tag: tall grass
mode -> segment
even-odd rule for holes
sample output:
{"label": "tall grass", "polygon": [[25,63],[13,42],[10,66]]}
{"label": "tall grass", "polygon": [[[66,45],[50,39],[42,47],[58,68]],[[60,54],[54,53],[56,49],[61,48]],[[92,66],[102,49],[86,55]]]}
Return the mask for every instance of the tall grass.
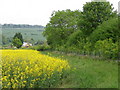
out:
{"label": "tall grass", "polygon": [[[65,54],[54,52],[49,51],[50,54],[49,55],[53,57],[58,57],[63,59],[67,59],[69,64],[72,69],[68,76],[61,81],[59,82],[62,83],[55,87],[66,88],[118,88],[118,63],[112,61],[102,60],[98,58],[93,58],[89,56],[78,56],[70,54]],[[43,52],[42,53],[46,54],[49,52]]]}

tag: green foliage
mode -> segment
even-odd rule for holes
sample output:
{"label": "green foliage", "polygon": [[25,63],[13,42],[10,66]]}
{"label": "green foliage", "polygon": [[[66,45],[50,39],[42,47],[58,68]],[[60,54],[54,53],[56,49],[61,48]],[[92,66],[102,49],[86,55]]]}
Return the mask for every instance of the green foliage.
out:
{"label": "green foliage", "polygon": [[23,44],[23,38],[21,33],[16,33],[13,38],[13,39],[17,38],[20,39],[20,40]]}
{"label": "green foliage", "polygon": [[90,35],[96,28],[96,27],[102,23],[102,22],[107,20],[111,17],[115,16],[116,15],[115,12],[111,12],[113,11],[112,4],[111,6],[109,2],[96,2],[92,1],[94,2],[87,2],[83,7],[83,14],[81,19],[80,20],[79,24],[77,24],[81,27],[80,28],[86,36]]}
{"label": "green foliage", "polygon": [[65,44],[68,39],[68,38],[71,34],[77,30],[78,30],[77,23],[80,17],[81,13],[81,12],[77,10],[75,11],[67,10],[63,10],[61,11],[53,12],[52,16],[49,23],[46,25],[45,32],[43,33],[44,35],[47,39],[49,45],[53,46],[53,48],[56,47],[60,46]]}
{"label": "green foliage", "polygon": [[85,36],[81,30],[79,30],[70,35],[68,41],[66,43],[67,51],[71,52],[75,51],[73,52],[78,52],[82,53],[82,51],[84,48],[85,40]]}
{"label": "green foliage", "polygon": [[118,19],[119,18],[115,17],[108,20],[109,21],[105,21],[100,25],[98,26],[96,30],[93,30],[95,31],[91,34],[90,38],[94,43],[99,40],[103,40],[111,38],[115,44],[116,41],[118,41],[118,35],[120,35],[120,31],[118,27]]}
{"label": "green foliage", "polygon": [[112,39],[106,39],[102,41],[101,40],[97,41],[95,45],[95,52],[99,54],[99,55],[107,58],[114,59],[118,57],[118,43],[116,42],[117,43],[113,43]]}
{"label": "green foliage", "polygon": [[38,51],[44,51],[50,49],[50,47],[51,46],[47,45],[43,44],[45,45],[37,45],[31,48]]}
{"label": "green foliage", "polygon": [[55,12],[53,12],[50,22],[47,24],[45,30],[44,35],[46,38],[48,42],[48,43],[51,47],[53,49],[65,52],[70,52],[82,54],[87,55],[99,55],[106,58],[115,59],[119,56],[117,56],[118,50],[117,52],[118,47],[117,44],[119,42],[120,36],[120,31],[118,28],[118,18],[116,11],[113,11],[112,4],[111,4],[105,0],[102,2],[104,0],[99,0],[101,2],[97,2],[99,1],[97,0],[95,0],[91,2],[87,2],[83,7],[83,12],[66,10]]}
{"label": "green foliage", "polygon": [[21,33],[16,33],[13,38],[13,42],[12,40],[13,45],[17,47],[18,48],[20,48],[22,46],[23,42],[23,38]]}
{"label": "green foliage", "polygon": [[83,40],[84,42],[84,35],[81,30],[79,30],[70,35],[68,41],[67,42],[67,46],[72,46],[70,45],[74,46],[79,45]]}
{"label": "green foliage", "polygon": [[22,46],[22,42],[19,38],[15,37],[17,38],[14,38],[12,42],[14,46],[17,46],[15,47],[20,48]]}
{"label": "green foliage", "polygon": [[84,43],[83,48],[84,54],[88,54],[88,55],[92,53],[92,48],[93,50],[92,45],[92,44],[87,38],[86,43]]}

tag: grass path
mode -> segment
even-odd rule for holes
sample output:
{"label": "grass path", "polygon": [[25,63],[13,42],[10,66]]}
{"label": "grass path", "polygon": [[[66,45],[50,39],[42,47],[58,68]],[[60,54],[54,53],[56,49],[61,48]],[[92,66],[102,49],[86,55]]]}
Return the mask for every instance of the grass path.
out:
{"label": "grass path", "polygon": [[94,59],[96,58],[92,58],[85,56],[81,56],[69,55],[57,53],[55,52],[45,51],[41,53],[49,55],[51,55],[49,56],[56,57],[68,60],[69,64],[71,68],[71,70],[69,74],[66,78],[59,82],[60,84],[57,86],[55,87],[64,88],[118,88],[118,63],[114,62],[110,62],[102,60],[101,61],[99,60]]}

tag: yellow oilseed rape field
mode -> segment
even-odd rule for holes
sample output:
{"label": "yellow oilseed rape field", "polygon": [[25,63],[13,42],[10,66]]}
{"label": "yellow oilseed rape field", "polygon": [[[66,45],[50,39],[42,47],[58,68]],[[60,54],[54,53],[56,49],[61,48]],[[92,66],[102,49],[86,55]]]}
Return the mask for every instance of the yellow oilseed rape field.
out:
{"label": "yellow oilseed rape field", "polygon": [[55,84],[60,80],[67,76],[67,71],[69,71],[70,67],[67,61],[68,60],[62,60],[58,58],[54,58],[46,55],[44,55],[37,51],[33,50],[1,50],[2,52],[2,63],[1,61],[2,67],[2,87],[5,88],[41,88],[54,87],[54,83]]}

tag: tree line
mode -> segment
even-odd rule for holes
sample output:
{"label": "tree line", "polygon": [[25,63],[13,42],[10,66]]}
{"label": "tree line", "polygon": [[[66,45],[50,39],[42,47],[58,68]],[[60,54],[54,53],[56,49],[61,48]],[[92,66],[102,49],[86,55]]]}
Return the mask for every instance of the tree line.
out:
{"label": "tree line", "polygon": [[45,30],[43,34],[46,38],[48,43],[51,47],[52,49],[67,52],[74,52],[86,55],[86,54],[93,55],[97,55],[103,57],[112,59],[116,59],[119,57],[118,52],[120,52],[118,48],[119,48],[120,31],[119,26],[120,26],[117,11],[113,11],[114,7],[113,9],[112,4],[109,3],[111,2],[97,2],[91,1],[93,2],[87,2],[83,7],[83,11],[78,10],[72,11],[68,9],[66,10],[59,11],[54,11],[51,15],[51,17],[49,23],[46,25]]}
{"label": "tree line", "polygon": [[44,28],[44,26],[40,25],[35,25],[23,24],[4,24],[3,23],[2,28]]}

